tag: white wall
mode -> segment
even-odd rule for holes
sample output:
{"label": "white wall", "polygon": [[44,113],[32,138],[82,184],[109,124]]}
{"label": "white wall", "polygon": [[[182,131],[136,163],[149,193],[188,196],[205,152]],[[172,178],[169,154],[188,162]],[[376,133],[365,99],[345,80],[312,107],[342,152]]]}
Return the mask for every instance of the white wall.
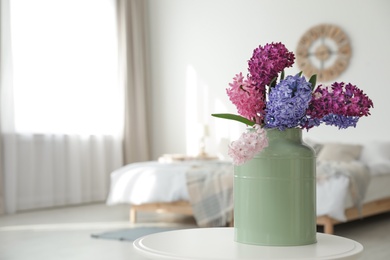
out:
{"label": "white wall", "polygon": [[[234,140],[241,132],[243,126],[236,122],[213,118],[209,114],[222,112],[237,113],[226,94],[226,89],[236,73],[247,74],[247,62],[256,46],[272,42],[283,42],[289,50],[294,51],[302,34],[311,27],[323,23],[330,23],[340,26],[349,36],[353,52],[349,67],[336,81],[351,82],[364,90],[374,102],[372,116],[361,119],[356,129],[338,130],[333,127],[321,126],[308,132],[304,136],[324,141],[365,142],[373,139],[389,140],[387,133],[390,125],[387,114],[390,110],[390,82],[387,78],[390,72],[390,15],[390,1],[383,0],[215,0],[149,0],[151,44],[152,99],[153,155],[155,159],[163,153],[183,153],[195,151],[198,138],[196,131],[199,125],[206,124],[210,126],[209,152],[215,153],[217,149],[225,150],[227,144],[220,141],[227,139]],[[299,71],[296,66],[287,71],[290,75]]]}

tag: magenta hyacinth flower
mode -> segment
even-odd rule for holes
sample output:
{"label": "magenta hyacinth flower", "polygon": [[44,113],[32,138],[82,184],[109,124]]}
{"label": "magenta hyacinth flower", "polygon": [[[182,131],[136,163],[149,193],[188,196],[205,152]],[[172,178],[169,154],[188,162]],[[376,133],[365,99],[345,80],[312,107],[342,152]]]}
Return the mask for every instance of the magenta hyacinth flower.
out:
{"label": "magenta hyacinth flower", "polygon": [[262,88],[269,84],[272,80],[278,76],[278,74],[286,68],[290,67],[293,65],[295,57],[293,52],[289,52],[287,48],[281,43],[272,43],[270,44],[266,44],[264,47],[260,46],[254,50],[251,58],[248,62],[250,76],[254,82],[255,81],[257,86]]}
{"label": "magenta hyacinth flower", "polygon": [[340,128],[346,128],[351,126],[355,127],[360,117],[370,115],[369,109],[373,107],[373,101],[356,86],[349,83],[348,84],[335,82],[330,87],[321,85],[317,87],[313,93],[313,97],[308,109],[307,114],[308,118],[314,119],[318,119],[328,125],[338,126]]}

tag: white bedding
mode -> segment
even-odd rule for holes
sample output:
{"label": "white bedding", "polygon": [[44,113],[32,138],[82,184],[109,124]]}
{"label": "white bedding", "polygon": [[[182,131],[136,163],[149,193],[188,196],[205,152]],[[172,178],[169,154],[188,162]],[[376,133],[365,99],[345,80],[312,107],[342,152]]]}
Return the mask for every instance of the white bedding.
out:
{"label": "white bedding", "polygon": [[[171,202],[181,200],[189,200],[186,179],[186,173],[190,170],[205,164],[214,164],[224,166],[229,165],[229,162],[211,161],[186,161],[174,163],[144,162],[127,165],[115,171],[111,175],[111,184],[107,202],[108,205],[127,203],[136,205],[148,203],[165,202]],[[328,179],[326,183],[317,184],[317,216],[328,215],[338,220],[345,221],[344,210],[354,205],[351,195],[348,188],[349,184],[348,178],[342,175],[338,175]],[[371,175],[369,184],[367,188],[363,202],[368,202],[383,198],[390,197],[390,173],[381,175]]]}
{"label": "white bedding", "polygon": [[[332,179],[327,183],[317,185],[317,216],[328,215],[339,221],[346,221],[344,209],[350,208],[354,206],[351,194],[348,191],[349,180],[344,176],[339,176],[339,177]],[[381,199],[390,197],[390,191],[389,187],[390,183],[390,174],[385,175],[371,175],[370,181],[364,198],[362,204]]]}
{"label": "white bedding", "polygon": [[327,215],[335,219],[342,221],[346,221],[345,210],[345,199],[348,195],[355,206],[360,210],[362,206],[365,195],[371,179],[371,176],[367,166],[359,161],[342,162],[334,161],[317,161],[317,215]]}
{"label": "white bedding", "polygon": [[[390,197],[390,172],[389,174],[383,175],[371,175],[371,178],[370,183],[366,192],[365,199],[364,197],[363,203],[368,203],[377,200]],[[349,208],[353,206],[353,203],[350,195],[348,195],[345,199],[345,208]]]}
{"label": "white bedding", "polygon": [[136,163],[130,164],[120,168],[111,173],[110,180],[110,189],[107,201],[108,205],[127,203],[137,205],[148,203],[165,202],[171,202],[181,200],[189,200],[186,182],[186,174],[189,170],[206,164],[219,165],[229,165],[229,162],[215,161],[204,161],[190,160],[171,163],[162,163],[155,161]]}

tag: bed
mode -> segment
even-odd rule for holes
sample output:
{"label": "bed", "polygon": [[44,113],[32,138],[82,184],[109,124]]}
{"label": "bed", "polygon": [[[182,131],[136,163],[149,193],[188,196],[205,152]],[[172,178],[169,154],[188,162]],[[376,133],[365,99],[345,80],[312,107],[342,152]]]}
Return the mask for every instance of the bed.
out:
{"label": "bed", "polygon": [[169,212],[184,214],[189,215],[193,215],[196,221],[199,226],[223,226],[230,222],[232,218],[233,202],[233,167],[231,162],[216,160],[192,160],[176,161],[165,163],[154,161],[135,163],[127,165],[111,173],[111,183],[110,190],[107,201],[107,205],[112,205],[126,203],[131,204],[130,211],[130,222],[136,222],[137,212],[142,211]]}
{"label": "bed", "polygon": [[[136,222],[138,211],[169,212],[194,216],[198,225],[204,227],[233,225],[233,167],[229,161],[209,160],[190,160],[165,163],[155,161],[138,163],[127,165],[111,173],[111,185],[107,205],[126,203],[130,204],[130,222]],[[365,145],[335,144],[324,144],[318,149],[317,184],[317,224],[324,227],[324,232],[330,234],[334,233],[334,225],[361,218],[390,211],[390,157],[390,144],[379,142]],[[351,174],[352,170],[360,174]]]}

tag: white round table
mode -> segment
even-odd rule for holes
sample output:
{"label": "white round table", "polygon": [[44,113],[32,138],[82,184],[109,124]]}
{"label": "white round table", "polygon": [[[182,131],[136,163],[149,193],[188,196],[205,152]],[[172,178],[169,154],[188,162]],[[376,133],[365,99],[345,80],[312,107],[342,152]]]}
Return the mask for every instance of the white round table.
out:
{"label": "white round table", "polygon": [[157,233],[145,236],[138,239],[133,243],[134,248],[142,255],[150,259],[160,259],[211,260],[262,259],[358,259],[358,257],[363,251],[363,246],[359,243],[350,239],[321,233],[317,233],[317,243],[309,245],[299,246],[288,246],[284,247],[276,246],[257,246],[238,243],[234,241],[234,228],[196,228],[192,229],[186,229]]}

